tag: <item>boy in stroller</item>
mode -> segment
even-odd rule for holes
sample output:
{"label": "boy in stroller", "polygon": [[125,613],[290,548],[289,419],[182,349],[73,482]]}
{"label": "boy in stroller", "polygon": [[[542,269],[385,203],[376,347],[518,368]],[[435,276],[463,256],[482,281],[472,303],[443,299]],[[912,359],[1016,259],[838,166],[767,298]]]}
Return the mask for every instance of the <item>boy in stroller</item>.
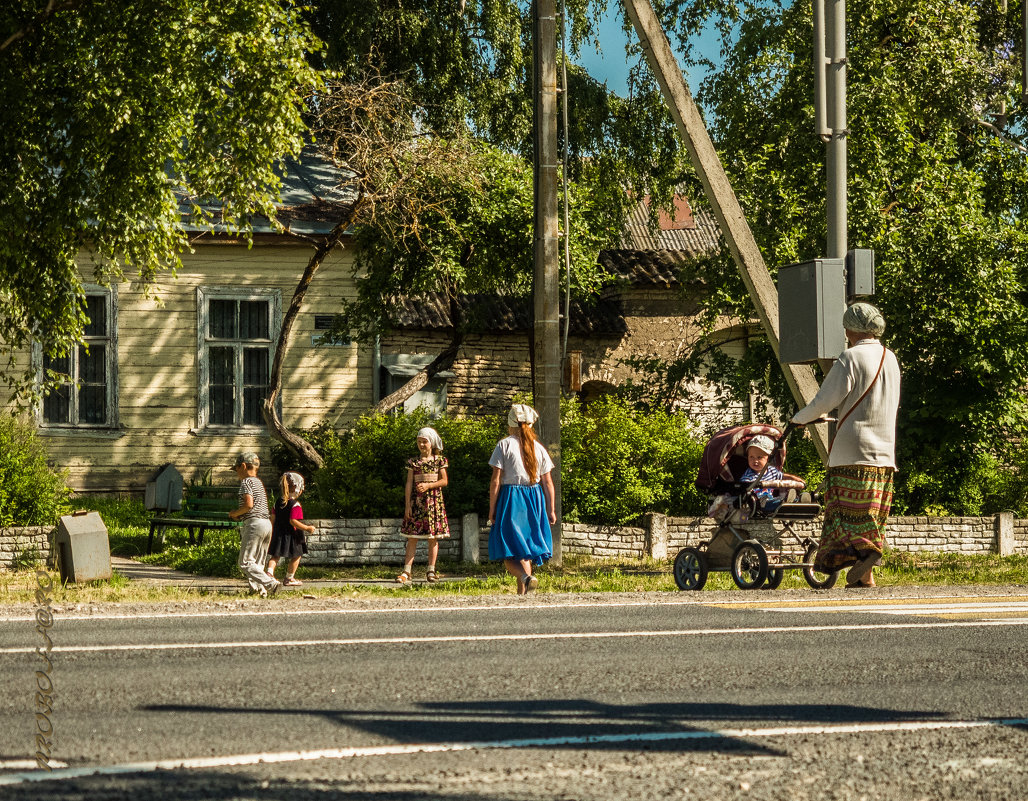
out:
{"label": "boy in stroller", "polygon": [[[759,434],[750,440],[746,448],[748,468],[740,477],[740,482],[744,484],[755,482],[759,479],[763,482],[779,481],[784,478],[783,472],[773,464],[768,465],[768,460],[774,450],[775,444],[769,436]],[[753,490],[760,510],[766,513],[774,512],[789,498],[778,493],[773,488],[760,485]],[[795,494],[793,490],[788,491]]]}

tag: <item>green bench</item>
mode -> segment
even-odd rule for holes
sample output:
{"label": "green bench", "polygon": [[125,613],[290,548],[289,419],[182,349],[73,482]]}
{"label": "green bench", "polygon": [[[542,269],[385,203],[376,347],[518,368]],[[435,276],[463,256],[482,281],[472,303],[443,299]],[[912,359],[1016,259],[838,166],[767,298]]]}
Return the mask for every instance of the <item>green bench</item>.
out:
{"label": "green bench", "polygon": [[202,545],[205,532],[212,529],[233,529],[241,526],[242,522],[229,519],[228,513],[238,507],[238,485],[186,485],[183,490],[183,500],[181,513],[158,515],[151,519],[148,539],[147,554],[151,554],[155,533],[162,538],[166,528],[183,528],[188,530],[190,545]]}

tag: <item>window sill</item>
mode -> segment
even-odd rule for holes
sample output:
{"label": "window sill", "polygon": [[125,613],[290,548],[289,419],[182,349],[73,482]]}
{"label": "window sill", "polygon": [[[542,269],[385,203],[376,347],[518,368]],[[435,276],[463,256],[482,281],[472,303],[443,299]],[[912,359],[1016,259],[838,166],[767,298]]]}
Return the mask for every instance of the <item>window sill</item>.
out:
{"label": "window sill", "polygon": [[203,437],[208,436],[241,436],[245,435],[254,436],[261,436],[269,434],[266,426],[209,426],[202,428],[193,428],[189,429],[189,434],[193,436]]}
{"label": "window sill", "polygon": [[126,431],[121,428],[60,427],[39,425],[38,432],[41,436],[52,437],[76,437],[107,440],[116,439],[126,436]]}

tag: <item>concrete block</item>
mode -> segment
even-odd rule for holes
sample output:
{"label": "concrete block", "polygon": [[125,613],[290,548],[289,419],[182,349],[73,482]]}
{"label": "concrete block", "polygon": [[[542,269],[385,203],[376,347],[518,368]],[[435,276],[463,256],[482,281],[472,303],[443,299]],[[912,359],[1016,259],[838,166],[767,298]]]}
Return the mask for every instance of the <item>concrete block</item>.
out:
{"label": "concrete block", "polygon": [[994,539],[993,548],[994,552],[1001,556],[1007,556],[1015,554],[1015,542],[1014,537],[1013,514],[1009,512],[1001,512],[995,516],[994,529]]}
{"label": "concrete block", "polygon": [[461,522],[461,561],[479,564],[481,553],[479,532],[480,532],[479,518],[477,513],[472,512],[463,515]]}

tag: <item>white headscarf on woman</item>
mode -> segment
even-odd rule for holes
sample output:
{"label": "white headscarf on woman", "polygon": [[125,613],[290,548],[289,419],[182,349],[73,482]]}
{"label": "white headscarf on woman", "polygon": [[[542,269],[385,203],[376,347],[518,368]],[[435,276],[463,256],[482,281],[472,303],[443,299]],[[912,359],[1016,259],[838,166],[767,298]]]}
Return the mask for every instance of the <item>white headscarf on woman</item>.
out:
{"label": "white headscarf on woman", "polygon": [[843,316],[843,329],[857,333],[866,333],[876,337],[880,336],[885,330],[885,321],[881,312],[873,305],[863,302],[857,302],[848,306]]}
{"label": "white headscarf on woman", "polygon": [[533,408],[525,404],[513,404],[508,414],[507,421],[509,427],[518,427],[520,423],[526,423],[532,426],[538,419],[539,415]]}
{"label": "white headscarf on woman", "polygon": [[443,443],[440,436],[436,430],[430,427],[424,427],[419,430],[417,434],[418,439],[422,438],[427,439],[435,451],[441,452],[443,449]]}

